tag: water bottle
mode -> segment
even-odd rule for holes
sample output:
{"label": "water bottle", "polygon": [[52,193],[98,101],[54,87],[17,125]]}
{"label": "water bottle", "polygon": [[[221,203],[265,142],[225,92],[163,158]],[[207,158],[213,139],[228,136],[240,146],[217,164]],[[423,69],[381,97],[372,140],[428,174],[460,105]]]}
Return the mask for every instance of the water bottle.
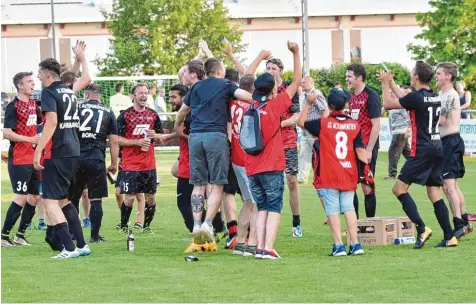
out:
{"label": "water bottle", "polygon": [[127,240],[127,250],[129,251],[133,251],[135,250],[134,237],[132,233],[132,230],[129,230]]}
{"label": "water bottle", "polygon": [[415,237],[400,237],[395,239],[394,242],[395,245],[404,244],[414,244],[416,241]]}
{"label": "water bottle", "polygon": [[[151,138],[150,137],[148,133],[148,129],[146,129],[144,138],[145,140],[149,140],[149,142]],[[142,147],[141,150],[142,151],[148,151],[149,148]]]}
{"label": "water bottle", "polygon": [[[32,144],[34,150],[35,149],[36,149],[37,144]],[[38,137],[39,135],[41,138],[42,133],[40,133],[42,132],[38,133]]]}
{"label": "water bottle", "polygon": [[111,184],[115,184],[116,182],[116,180],[114,176],[111,172],[107,172],[107,177],[109,181]]}

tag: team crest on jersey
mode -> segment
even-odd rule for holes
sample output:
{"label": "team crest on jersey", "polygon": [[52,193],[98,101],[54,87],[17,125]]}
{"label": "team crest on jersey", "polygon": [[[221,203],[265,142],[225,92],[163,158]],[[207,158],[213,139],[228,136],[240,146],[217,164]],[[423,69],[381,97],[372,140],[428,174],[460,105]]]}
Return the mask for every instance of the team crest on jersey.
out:
{"label": "team crest on jersey", "polygon": [[360,109],[352,109],[350,114],[352,119],[354,120],[358,120],[360,112]]}
{"label": "team crest on jersey", "polygon": [[137,124],[133,132],[133,135],[145,135],[149,129],[149,124]]}
{"label": "team crest on jersey", "polygon": [[28,117],[28,119],[26,123],[26,126],[30,126],[37,125],[37,115],[35,114],[30,114]]}

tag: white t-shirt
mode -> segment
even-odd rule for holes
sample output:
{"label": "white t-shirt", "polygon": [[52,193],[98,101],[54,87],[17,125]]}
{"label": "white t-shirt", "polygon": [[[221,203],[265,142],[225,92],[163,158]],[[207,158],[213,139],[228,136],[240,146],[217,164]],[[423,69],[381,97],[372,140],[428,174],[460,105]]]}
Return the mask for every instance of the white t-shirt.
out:
{"label": "white t-shirt", "polygon": [[117,119],[121,111],[123,111],[132,106],[132,102],[130,98],[120,93],[117,93],[117,94],[110,97],[110,107],[111,109],[114,113]]}

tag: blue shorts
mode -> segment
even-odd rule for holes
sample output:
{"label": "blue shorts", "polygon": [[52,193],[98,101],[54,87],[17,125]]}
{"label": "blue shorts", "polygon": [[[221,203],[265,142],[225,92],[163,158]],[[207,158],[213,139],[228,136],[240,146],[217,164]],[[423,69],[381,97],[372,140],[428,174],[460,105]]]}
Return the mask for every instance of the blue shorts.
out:
{"label": "blue shorts", "polygon": [[284,183],[284,174],[282,171],[274,172],[268,172],[256,174],[248,177],[249,180],[251,193],[255,202],[256,202],[258,211],[267,211],[272,212],[281,213],[283,205]]}
{"label": "blue shorts", "polygon": [[319,190],[318,195],[321,194],[324,199],[324,203],[326,215],[327,216],[343,213],[350,210],[354,210],[353,199],[354,201],[354,191],[342,191],[335,189],[323,188]]}

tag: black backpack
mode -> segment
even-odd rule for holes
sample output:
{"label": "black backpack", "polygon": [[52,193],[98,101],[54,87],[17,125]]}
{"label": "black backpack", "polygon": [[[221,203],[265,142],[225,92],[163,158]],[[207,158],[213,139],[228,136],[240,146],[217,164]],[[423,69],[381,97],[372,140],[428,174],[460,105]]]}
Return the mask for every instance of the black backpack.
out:
{"label": "black backpack", "polygon": [[[240,145],[245,152],[250,155],[255,156],[259,155],[264,149],[265,145],[263,141],[261,129],[260,115],[259,110],[267,104],[267,101],[256,108],[252,105],[250,107],[243,117],[240,133]],[[280,128],[279,126],[276,132],[270,140],[279,132]]]}

